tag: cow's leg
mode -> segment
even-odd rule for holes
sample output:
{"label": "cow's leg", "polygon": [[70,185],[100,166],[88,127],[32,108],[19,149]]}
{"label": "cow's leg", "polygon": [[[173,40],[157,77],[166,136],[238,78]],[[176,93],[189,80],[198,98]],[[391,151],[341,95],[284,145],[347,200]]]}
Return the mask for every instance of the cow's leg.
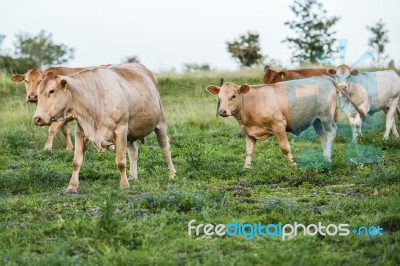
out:
{"label": "cow's leg", "polygon": [[256,144],[256,139],[246,134],[246,157],[245,161],[244,168],[247,169],[251,167],[252,157]]}
{"label": "cow's leg", "polygon": [[67,125],[67,122],[66,122],[62,124],[61,129],[64,136],[66,140],[66,150],[73,150],[73,146],[71,138],[70,131]]}
{"label": "cow's leg", "polygon": [[386,129],[384,135],[384,139],[388,139],[389,137],[390,131],[392,131],[393,135],[397,138],[399,137],[395,123],[394,116],[395,111],[396,113],[397,106],[397,102],[399,101],[393,101],[387,110],[384,110],[386,114]]}
{"label": "cow's leg", "polygon": [[119,170],[121,178],[120,181],[120,186],[121,188],[125,188],[129,187],[129,183],[127,178],[126,169],[126,164],[127,142],[127,128],[122,126],[122,127],[116,130],[115,133],[115,137],[116,159],[116,164]]}
{"label": "cow's leg", "polygon": [[336,135],[336,131],[337,127],[333,120],[324,120],[322,123],[323,127],[325,131],[326,139],[326,144],[325,144],[323,156],[325,161],[330,162],[331,162],[332,148],[333,142]]}
{"label": "cow's leg", "polygon": [[290,166],[296,166],[296,163],[294,162],[290,147],[289,140],[288,142],[287,134],[285,130],[285,128],[282,129],[274,132],[275,137],[276,137],[282,152],[287,158]]}
{"label": "cow's leg", "polygon": [[320,138],[321,145],[323,150],[323,154],[324,160],[328,160],[326,159],[327,151],[326,153],[327,147],[327,134],[323,125],[320,119],[316,119],[313,124],[314,129],[319,136]]}
{"label": "cow's leg", "polygon": [[78,123],[75,130],[75,146],[73,164],[73,172],[68,186],[66,190],[67,193],[76,193],[79,183],[79,173],[83,160],[84,153],[86,149],[86,143],[84,137],[84,133],[80,125]]}
{"label": "cow's leg", "polygon": [[52,149],[53,141],[55,135],[60,127],[62,126],[63,122],[64,121],[56,121],[50,124],[48,131],[48,137],[45,144],[44,150],[50,150]]}
{"label": "cow's leg", "polygon": [[362,121],[358,112],[354,112],[348,115],[349,120],[352,130],[352,141],[353,143],[357,143],[358,141],[358,136],[361,135],[361,131]]}
{"label": "cow's leg", "polygon": [[399,133],[398,133],[395,121],[393,121],[392,132],[392,133],[395,138],[399,138]]}
{"label": "cow's leg", "polygon": [[138,151],[138,145],[136,141],[131,142],[133,143],[128,142],[127,148],[128,152],[129,159],[130,163],[130,167],[129,176],[128,180],[136,180],[138,179],[137,170]]}
{"label": "cow's leg", "polygon": [[171,152],[170,148],[169,139],[167,135],[167,131],[165,122],[161,121],[157,126],[155,130],[156,135],[164,157],[167,162],[170,177],[174,177],[176,173],[176,171],[171,158]]}

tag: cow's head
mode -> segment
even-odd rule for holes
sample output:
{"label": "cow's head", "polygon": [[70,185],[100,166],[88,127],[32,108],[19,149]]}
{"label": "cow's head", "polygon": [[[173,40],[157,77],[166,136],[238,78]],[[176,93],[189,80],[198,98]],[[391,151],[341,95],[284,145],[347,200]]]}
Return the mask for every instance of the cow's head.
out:
{"label": "cow's head", "polygon": [[242,105],[242,100],[243,94],[249,93],[250,86],[245,84],[245,85],[238,86],[233,83],[227,82],[222,85],[222,87],[214,86],[216,85],[211,85],[207,87],[207,91],[213,95],[218,95],[220,102],[220,107],[218,111],[219,115],[224,117],[236,115],[239,111]]}
{"label": "cow's head", "polygon": [[358,70],[351,70],[350,72],[350,67],[346,65],[340,65],[335,69],[330,69],[328,70],[328,74],[332,75],[338,83],[338,85],[343,91],[347,91],[348,87],[348,83],[350,76],[356,76],[360,73],[359,72]]}
{"label": "cow's head", "polygon": [[15,82],[25,82],[26,94],[26,101],[32,103],[36,103],[37,101],[37,88],[44,76],[42,71],[40,69],[34,68],[35,69],[30,69],[26,74],[22,75],[15,75],[11,77],[11,80]]}
{"label": "cow's head", "polygon": [[35,113],[33,117],[33,123],[39,126],[48,125],[52,122],[61,119],[65,118],[61,116],[63,116],[70,100],[70,94],[68,93],[69,87],[67,80],[60,76],[58,76],[52,72],[48,72],[45,76],[41,83],[39,85],[37,89],[38,94],[38,98],[37,105]]}
{"label": "cow's head", "polygon": [[286,81],[286,72],[282,71],[278,72],[273,70],[269,68],[269,64],[264,67],[264,76],[263,78],[264,84],[270,84],[279,82]]}

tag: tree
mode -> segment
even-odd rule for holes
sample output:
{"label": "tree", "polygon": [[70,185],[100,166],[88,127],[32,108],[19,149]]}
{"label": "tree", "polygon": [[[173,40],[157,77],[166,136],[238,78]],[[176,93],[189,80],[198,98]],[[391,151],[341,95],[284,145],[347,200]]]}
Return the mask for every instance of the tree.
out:
{"label": "tree", "polygon": [[210,71],[211,69],[209,64],[203,64],[189,63],[185,63],[184,66],[184,71],[187,72],[205,71]]}
{"label": "tree", "polygon": [[241,67],[248,67],[261,62],[263,57],[261,51],[259,41],[259,33],[252,33],[248,32],[247,34],[240,35],[238,39],[231,42],[227,42],[227,48],[229,53],[231,53],[231,56],[239,61]]}
{"label": "tree", "polygon": [[383,22],[381,18],[375,25],[370,27],[368,25],[367,28],[371,33],[372,35],[373,36],[368,39],[368,44],[372,49],[374,52],[373,59],[378,67],[383,67],[385,62],[388,60],[389,56],[385,54],[385,45],[390,42],[388,34],[388,30],[385,28],[385,24]]}
{"label": "tree", "polygon": [[34,62],[35,66],[40,68],[46,66],[57,65],[65,63],[69,60],[73,58],[74,48],[69,48],[63,44],[55,44],[52,39],[52,34],[42,30],[39,34],[35,36],[25,33],[21,33],[16,35],[15,49],[15,55],[20,58],[28,59]]}
{"label": "tree", "polygon": [[4,40],[6,36],[1,34],[0,35],[0,56],[2,53],[2,48],[1,50],[2,43]]}
{"label": "tree", "polygon": [[33,68],[35,65],[33,61],[27,58],[15,58],[11,56],[7,50],[5,50],[1,49],[2,43],[4,40],[6,36],[1,34],[0,35],[0,71],[4,71],[8,73],[21,73],[25,72],[28,68]]}
{"label": "tree", "polygon": [[283,42],[289,43],[289,47],[293,50],[291,62],[305,64],[309,63],[314,64],[332,57],[337,50],[333,48],[336,40],[334,36],[337,32],[331,29],[338,21],[341,18],[336,16],[328,17],[326,16],[327,12],[323,7],[323,5],[316,0],[295,0],[293,5],[289,7],[297,17],[297,20],[287,21],[284,24],[296,32],[297,37],[287,37]]}
{"label": "tree", "polygon": [[140,60],[138,56],[132,55],[134,56],[129,56],[125,58],[124,63],[140,63]]}

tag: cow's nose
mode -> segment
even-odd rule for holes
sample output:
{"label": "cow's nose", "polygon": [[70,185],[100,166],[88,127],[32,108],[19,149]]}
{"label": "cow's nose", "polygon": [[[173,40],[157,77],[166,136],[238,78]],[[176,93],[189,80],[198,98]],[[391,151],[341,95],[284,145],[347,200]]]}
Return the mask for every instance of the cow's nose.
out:
{"label": "cow's nose", "polygon": [[33,119],[34,124],[37,125],[41,125],[43,123],[43,119],[40,117],[39,116],[35,116]]}
{"label": "cow's nose", "polygon": [[347,85],[340,84],[339,86],[342,90],[346,91],[344,90],[347,90]]}
{"label": "cow's nose", "polygon": [[33,103],[37,102],[37,95],[33,94],[29,94],[31,95],[28,95],[28,102]]}
{"label": "cow's nose", "polygon": [[220,108],[219,113],[221,116],[226,116],[227,115],[227,111],[222,109],[221,110]]}

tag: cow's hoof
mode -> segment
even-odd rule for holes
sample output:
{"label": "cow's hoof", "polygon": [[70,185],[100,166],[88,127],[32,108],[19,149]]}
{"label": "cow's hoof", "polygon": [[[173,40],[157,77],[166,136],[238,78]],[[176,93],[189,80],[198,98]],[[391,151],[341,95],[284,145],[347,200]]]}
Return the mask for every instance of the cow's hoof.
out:
{"label": "cow's hoof", "polygon": [[289,167],[293,168],[297,168],[297,163],[293,161],[294,162],[290,162],[289,165]]}
{"label": "cow's hoof", "polygon": [[328,163],[332,163],[332,161],[330,157],[324,156],[324,161]]}
{"label": "cow's hoof", "polygon": [[69,194],[72,195],[77,194],[77,189],[69,188],[68,187],[65,191],[65,194]]}
{"label": "cow's hoof", "polygon": [[128,181],[138,181],[138,177],[136,177],[129,175]]}
{"label": "cow's hoof", "polygon": [[68,147],[67,145],[66,150],[69,151],[73,151],[73,145],[72,147]]}
{"label": "cow's hoof", "polygon": [[243,169],[250,169],[251,168],[251,164],[245,164],[243,167]]}
{"label": "cow's hoof", "polygon": [[44,149],[45,151],[49,151],[53,149],[52,148],[51,145],[49,148],[49,146],[45,146]]}
{"label": "cow's hoof", "polygon": [[129,183],[125,184],[120,184],[120,188],[122,189],[126,189],[129,188]]}

